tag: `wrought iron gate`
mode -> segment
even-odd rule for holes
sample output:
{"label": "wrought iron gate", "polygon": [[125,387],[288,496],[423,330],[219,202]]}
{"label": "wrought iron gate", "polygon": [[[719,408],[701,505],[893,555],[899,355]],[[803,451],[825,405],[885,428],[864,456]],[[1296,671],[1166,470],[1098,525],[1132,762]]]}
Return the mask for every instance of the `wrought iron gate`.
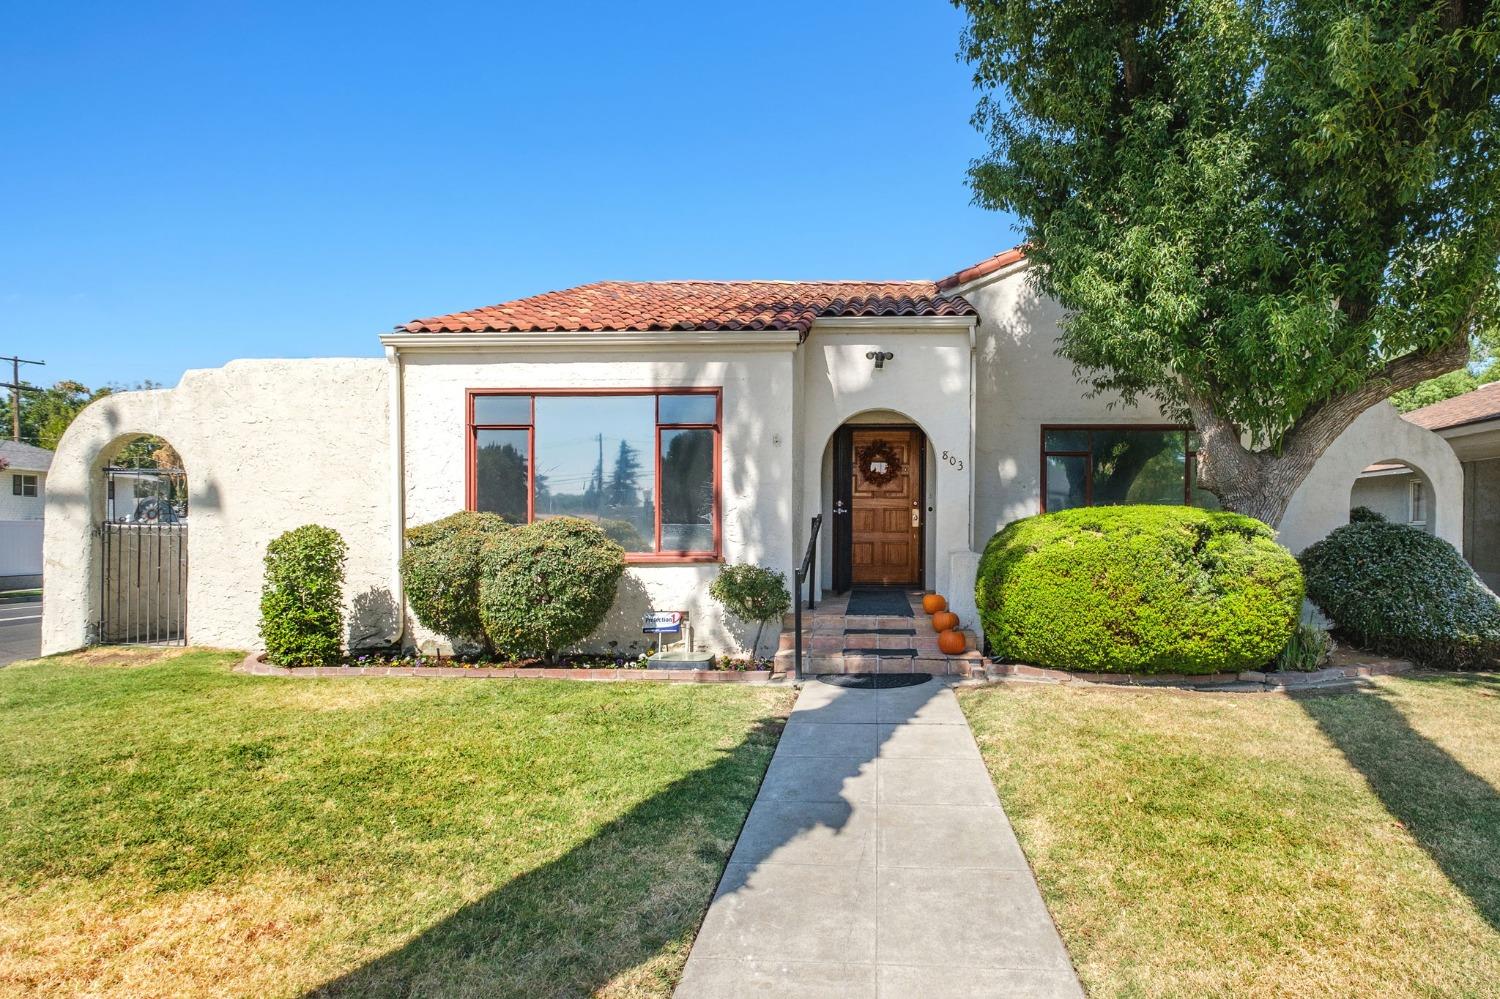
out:
{"label": "wrought iron gate", "polygon": [[[106,644],[186,644],[188,549],[185,484],[179,469],[143,471],[106,468],[109,483],[107,519],[99,524],[101,551],[99,642]],[[145,478],[146,484],[131,482]]]}

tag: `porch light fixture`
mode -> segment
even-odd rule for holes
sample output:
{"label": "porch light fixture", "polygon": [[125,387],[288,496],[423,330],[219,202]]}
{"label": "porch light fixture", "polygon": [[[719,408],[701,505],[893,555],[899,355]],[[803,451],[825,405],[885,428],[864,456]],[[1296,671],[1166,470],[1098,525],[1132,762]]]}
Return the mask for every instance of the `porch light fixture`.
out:
{"label": "porch light fixture", "polygon": [[886,360],[892,360],[894,357],[894,353],[889,351],[872,351],[865,354],[866,358],[874,360],[874,364],[875,370],[882,370]]}

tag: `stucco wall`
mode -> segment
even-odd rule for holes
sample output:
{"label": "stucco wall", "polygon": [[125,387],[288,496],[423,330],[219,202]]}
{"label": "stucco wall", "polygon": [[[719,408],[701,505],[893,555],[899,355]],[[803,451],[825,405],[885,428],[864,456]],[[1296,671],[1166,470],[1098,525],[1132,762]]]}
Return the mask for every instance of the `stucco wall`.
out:
{"label": "stucco wall", "polygon": [[[405,473],[406,525],[434,521],[465,507],[466,390],[482,389],[722,387],[723,415],[721,517],[724,562],[762,564],[786,573],[790,587],[794,558],[794,385],[792,352],[788,349],[748,350],[702,347],[618,353],[608,358],[572,352],[402,352],[406,468]],[[730,652],[754,629],[727,620],[706,589],[721,567],[716,564],[631,566],[609,618],[586,644],[600,650],[613,640],[623,648],[644,647],[639,615],[648,609],[689,611],[697,646]],[[411,621],[410,637],[418,641],[435,638]]]}
{"label": "stucco wall", "polygon": [[[970,338],[968,328],[915,328],[881,327],[855,330],[815,329],[801,349],[802,408],[800,433],[803,444],[801,537],[805,538],[805,521],[821,510],[826,528],[819,545],[819,572],[825,587],[831,585],[833,508],[830,443],[836,429],[846,422],[873,419],[903,419],[915,423],[927,436],[928,457],[925,574],[928,588],[946,592],[950,585],[950,555],[969,548],[971,475],[970,390]],[[896,354],[879,372],[865,354],[879,349]],[[945,450],[956,459],[951,463],[941,458]]]}
{"label": "stucco wall", "polygon": [[1041,428],[1043,424],[1102,423],[1126,425],[1162,423],[1165,419],[1157,407],[1144,403],[1128,408],[1108,394],[1086,399],[1088,388],[1074,376],[1071,363],[1056,355],[1062,309],[1054,300],[1040,297],[1030,286],[1023,266],[960,290],[982,316],[977,332],[975,464],[976,498],[974,548],[981,551],[991,536],[1011,521],[1040,512]]}
{"label": "stucco wall", "polygon": [[[0,477],[0,521],[16,521],[42,519],[44,512],[47,473],[7,469]],[[37,480],[37,493],[35,497],[14,495],[13,478],[22,475],[35,475]]]}
{"label": "stucco wall", "polygon": [[98,616],[97,551],[90,529],[103,515],[105,490],[101,470],[118,447],[134,436],[153,434],[164,438],[182,454],[190,493],[187,639],[194,644],[240,648],[258,648],[258,603],[265,544],[282,531],[313,521],[339,530],[350,546],[346,585],[352,642],[370,644],[389,639],[398,620],[392,600],[394,553],[391,539],[391,460],[387,362],[377,359],[235,361],[220,369],[188,371],[174,389],[113,394],[93,403],[79,415],[60,442],[49,479],[44,551],[47,597],[43,613],[42,652],[50,654],[86,645]]}

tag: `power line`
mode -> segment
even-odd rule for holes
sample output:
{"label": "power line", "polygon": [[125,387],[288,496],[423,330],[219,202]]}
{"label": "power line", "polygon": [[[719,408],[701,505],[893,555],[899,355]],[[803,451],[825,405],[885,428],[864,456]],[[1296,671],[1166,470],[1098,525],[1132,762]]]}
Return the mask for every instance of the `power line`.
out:
{"label": "power line", "polygon": [[13,371],[12,381],[8,383],[0,383],[0,387],[5,387],[11,389],[12,440],[20,442],[20,412],[21,392],[26,391],[41,391],[36,387],[22,383],[19,374],[21,364],[28,364],[44,366],[46,362],[23,359],[16,356],[0,356],[0,360],[11,362]]}

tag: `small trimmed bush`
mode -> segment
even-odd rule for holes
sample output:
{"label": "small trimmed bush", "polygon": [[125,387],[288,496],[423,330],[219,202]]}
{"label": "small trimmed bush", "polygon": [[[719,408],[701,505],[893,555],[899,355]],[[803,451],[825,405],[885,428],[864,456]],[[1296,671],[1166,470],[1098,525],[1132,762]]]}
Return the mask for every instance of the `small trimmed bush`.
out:
{"label": "small trimmed bush", "polygon": [[791,608],[791,598],[787,589],[785,574],[759,565],[726,565],[710,585],[710,595],[716,599],[730,615],[744,622],[754,622],[758,626],[751,649],[752,659],[757,655],[761,637],[766,622],[779,619]]}
{"label": "small trimmed bush", "polygon": [[579,518],[557,517],[512,528],[491,542],[479,594],[479,614],[486,635],[495,651],[512,656],[541,655],[554,662],[559,652],[586,639],[600,624],[612,606],[620,579],[625,569],[625,552],[595,525]]}
{"label": "small trimmed bush", "polygon": [[1349,519],[1350,523],[1367,522],[1387,522],[1387,518],[1382,514],[1366,506],[1361,505],[1352,508],[1349,512]]}
{"label": "small trimmed bush", "polygon": [[1332,619],[1338,632],[1367,650],[1408,658],[1419,665],[1446,668],[1488,668],[1500,663],[1500,600],[1478,579],[1452,544],[1404,524],[1367,521],[1340,527],[1301,554],[1309,596]]}
{"label": "small trimmed bush", "polygon": [[344,620],[342,595],[347,546],[336,530],[316,525],[305,525],[278,535],[267,547],[261,609],[260,631],[269,663],[289,667],[335,664],[341,656]]}
{"label": "small trimmed bush", "polygon": [[1082,508],[1015,521],[990,540],[979,566],[976,595],[982,627],[995,656],[1045,667],[1096,672],[1205,674],[1262,668],[1284,650],[1298,623],[1303,590],[1299,565],[1264,523],[1236,514],[1183,507],[1150,505]]}
{"label": "small trimmed bush", "polygon": [[406,533],[407,546],[402,555],[400,567],[406,597],[416,619],[425,627],[453,641],[478,644],[487,652],[492,651],[479,614],[479,588],[483,575],[487,544],[511,528],[503,518],[493,513],[463,511],[431,523],[410,528]]}

